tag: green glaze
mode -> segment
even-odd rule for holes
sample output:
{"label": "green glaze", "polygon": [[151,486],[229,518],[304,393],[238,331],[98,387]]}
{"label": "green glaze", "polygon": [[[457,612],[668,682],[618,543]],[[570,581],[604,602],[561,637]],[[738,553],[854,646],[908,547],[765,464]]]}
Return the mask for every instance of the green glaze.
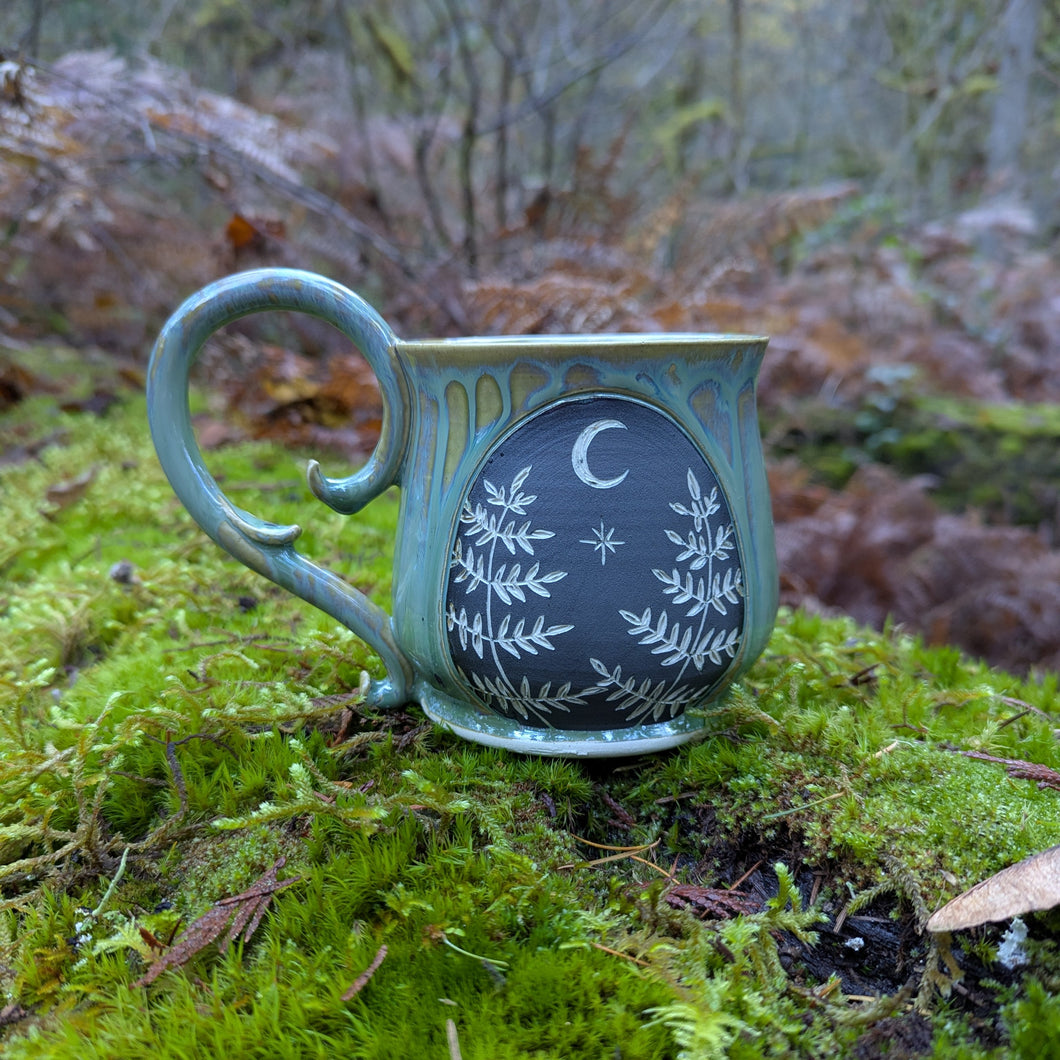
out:
{"label": "green glaze", "polygon": [[[777,605],[777,575],[770,505],[756,414],[754,386],[767,340],[750,336],[680,335],[530,336],[405,342],[358,296],[322,276],[290,270],[264,269],[229,277],[190,297],[166,325],[154,349],[148,379],[148,416],[159,459],[177,495],[211,538],[241,562],[335,617],[380,654],[387,676],[367,686],[366,702],[377,708],[417,701],[432,718],[472,741],[542,754],[613,756],[657,750],[686,741],[701,732],[703,719],[682,709],[669,717],[601,729],[551,728],[491,711],[453,660],[447,632],[446,594],[460,521],[470,490],[491,454],[518,444],[520,427],[544,411],[605,397],[622,398],[656,410],[680,428],[712,470],[729,509],[742,572],[742,627],[723,677],[688,707],[716,698],[758,658],[773,628]],[[365,466],[346,478],[326,478],[312,461],[307,478],[314,494],[338,512],[352,515],[393,484],[402,487],[390,614],[294,549],[299,527],[272,524],[232,505],[206,470],[193,435],[187,397],[189,369],[210,333],[240,317],[264,310],[299,310],[332,323],[357,344],[379,379],[384,411],[380,441]],[[570,562],[596,562],[586,549]]]}

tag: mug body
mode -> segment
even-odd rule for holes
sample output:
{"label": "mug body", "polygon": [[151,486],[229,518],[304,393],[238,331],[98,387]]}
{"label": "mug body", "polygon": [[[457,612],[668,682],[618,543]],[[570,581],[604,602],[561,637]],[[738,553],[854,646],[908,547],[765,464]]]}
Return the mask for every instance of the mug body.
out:
{"label": "mug body", "polygon": [[[757,422],[755,387],[766,339],[743,336],[665,335],[547,336],[402,342],[364,299],[328,278],[299,270],[260,269],[225,277],[189,297],[166,322],[152,353],[147,382],[148,418],[159,459],[174,490],[203,530],[234,558],[343,623],[378,654],[385,674],[363,686],[365,704],[385,710],[417,699],[429,716],[473,741],[542,754],[609,756],[663,749],[703,732],[705,706],[750,666],[763,649],[774,624],[778,592],[773,527]],[[357,345],[379,380],[383,409],[380,438],[365,464],[346,477],[329,478],[310,460],[307,484],[320,501],[351,516],[396,482],[401,488],[391,612],[296,549],[300,527],[270,522],[232,503],[208,471],[194,436],[189,399],[190,368],[212,332],[249,314],[277,310],[305,312],[334,325]]]}
{"label": "mug body", "polygon": [[767,340],[745,336],[617,335],[482,338],[396,343],[395,354],[407,387],[408,426],[400,472],[401,508],[394,569],[393,634],[414,668],[413,695],[433,719],[477,742],[546,754],[615,755],[662,749],[692,738],[703,728],[702,706],[720,695],[761,653],[773,627],[777,605],[777,578],[772,521],[756,414],[755,383]]}

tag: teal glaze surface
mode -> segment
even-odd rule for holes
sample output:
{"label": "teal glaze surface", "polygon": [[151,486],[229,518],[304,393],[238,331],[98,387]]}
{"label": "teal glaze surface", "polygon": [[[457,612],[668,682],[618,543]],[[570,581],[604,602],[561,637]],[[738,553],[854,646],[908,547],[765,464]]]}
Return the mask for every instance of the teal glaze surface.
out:
{"label": "teal glaze surface", "polygon": [[[381,657],[387,677],[368,686],[367,700],[377,708],[417,701],[432,718],[471,740],[533,753],[598,756],[627,755],[669,747],[697,736],[704,721],[686,710],[716,698],[759,657],[775,622],[778,586],[771,511],[755,408],[755,384],[767,340],[751,336],[693,335],[532,336],[403,342],[360,297],[324,277],[292,270],[264,269],[229,277],[190,297],[166,325],[155,347],[148,375],[148,415],[159,459],[177,495],[211,538],[243,563],[336,618],[369,644]],[[547,413],[563,424],[567,402],[574,409],[601,398],[622,398],[657,411],[680,429],[713,472],[731,518],[734,552],[744,576],[739,595],[739,629],[730,629],[722,677],[681,704],[659,702],[632,724],[617,717],[614,726],[579,729],[575,705],[560,729],[516,702],[507,715],[489,707],[481,691],[482,677],[461,671],[450,645],[455,607],[447,614],[447,596],[467,591],[452,585],[459,534],[469,532],[468,494],[491,459],[518,451],[525,424]],[[314,462],[307,473],[312,493],[337,511],[352,515],[394,483],[402,489],[390,613],[295,550],[299,528],[269,523],[230,504],[206,470],[192,432],[187,396],[188,373],[204,341],[218,328],[249,313],[278,309],[302,311],[330,322],[355,341],[378,377],[385,408],[380,442],[364,467],[345,478],[326,478]],[[572,626],[561,617],[533,642],[508,635],[506,652],[496,652],[504,631],[491,629],[494,655],[509,663],[511,654],[548,658],[570,633],[545,638],[548,631]],[[539,491],[526,502],[526,526],[547,520],[553,494]],[[566,567],[595,562],[608,550],[572,547]],[[526,587],[532,556],[514,548],[510,534],[506,544],[524,565],[515,585]],[[595,479],[588,498],[617,501],[620,492]],[[680,507],[672,503],[659,519],[661,548],[671,548],[663,535]],[[696,519],[700,548],[713,531]],[[654,628],[641,638],[656,657],[666,653],[653,647]],[[639,642],[633,638],[614,647],[620,655]],[[720,611],[735,612],[719,596],[714,608]],[[486,583],[471,601],[483,601]],[[605,454],[604,441],[591,443]]]}

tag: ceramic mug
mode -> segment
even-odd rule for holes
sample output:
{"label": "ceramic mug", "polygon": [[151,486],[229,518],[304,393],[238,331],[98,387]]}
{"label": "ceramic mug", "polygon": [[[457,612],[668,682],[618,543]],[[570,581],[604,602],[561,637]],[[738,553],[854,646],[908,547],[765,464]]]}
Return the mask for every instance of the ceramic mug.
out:
{"label": "ceramic mug", "polygon": [[[175,492],[208,535],[238,560],[336,618],[379,653],[386,676],[367,685],[366,703],[379,709],[417,701],[430,717],[470,740],[530,753],[616,757],[658,750],[690,740],[705,727],[701,706],[715,699],[760,656],[775,622],[778,588],[773,526],[756,413],[756,379],[767,340],[739,335],[651,334],[497,337],[403,342],[362,298],[322,276],[288,269],[262,269],[222,279],[189,298],[166,324],[152,355],[148,385],[148,416],[158,456]],[[383,406],[381,436],[367,463],[348,477],[328,478],[310,461],[307,480],[314,495],[340,513],[353,514],[395,483],[401,487],[391,613],[293,548],[300,528],[268,523],[230,503],[206,469],[192,433],[187,375],[209,334],[242,316],[265,310],[302,311],[334,325],[357,345],[378,377]]]}

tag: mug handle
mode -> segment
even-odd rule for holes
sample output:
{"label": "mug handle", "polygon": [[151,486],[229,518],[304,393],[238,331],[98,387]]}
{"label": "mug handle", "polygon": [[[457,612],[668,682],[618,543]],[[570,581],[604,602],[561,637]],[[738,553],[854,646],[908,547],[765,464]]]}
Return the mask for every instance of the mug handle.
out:
{"label": "mug handle", "polygon": [[186,300],[165,325],[152,353],[147,382],[147,410],[153,441],[169,483],[197,523],[214,541],[242,563],[339,620],[379,654],[388,676],[368,683],[364,702],[373,707],[396,707],[408,701],[413,675],[413,665],[395,641],[391,615],[345,581],[302,555],[292,547],[302,528],[266,522],[230,503],[206,468],[192,430],[188,391],[190,370],[209,335],[223,326],[254,312],[277,310],[301,311],[332,324],[356,344],[377,376],[384,402],[380,439],[365,466],[345,479],[325,479],[315,460],[309,464],[308,481],[315,495],[336,510],[351,515],[399,480],[407,432],[407,386],[393,347],[398,340],[386,322],[361,297],[323,276],[292,269],[266,268],[237,274],[211,284]]}

